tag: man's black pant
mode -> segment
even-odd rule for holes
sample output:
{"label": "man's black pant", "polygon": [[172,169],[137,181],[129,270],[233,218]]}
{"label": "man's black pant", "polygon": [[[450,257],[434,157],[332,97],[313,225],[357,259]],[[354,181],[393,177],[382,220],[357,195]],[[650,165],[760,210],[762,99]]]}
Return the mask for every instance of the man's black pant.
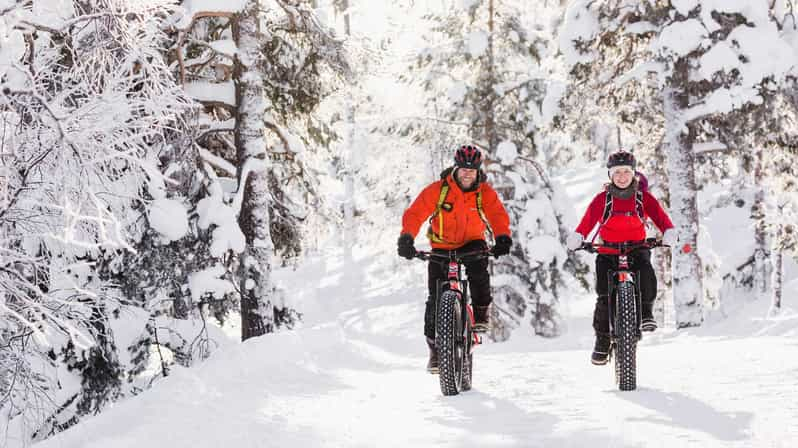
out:
{"label": "man's black pant", "polygon": [[[490,277],[488,271],[488,258],[483,258],[464,265],[468,277],[469,289],[473,305],[487,307],[492,301],[490,289]],[[437,292],[438,281],[443,282],[447,281],[448,266],[436,259],[429,262],[428,269],[428,289],[429,295],[426,303],[424,333],[429,338],[435,338],[435,316],[438,290]],[[468,243],[455,250],[459,253],[464,253],[487,249],[486,241],[478,240]],[[446,254],[448,250],[434,249],[431,252]]]}
{"label": "man's black pant", "polygon": [[[595,307],[593,321],[593,327],[597,334],[609,334],[609,314],[608,303],[609,283],[608,271],[618,269],[618,255],[599,254],[596,258],[596,285],[597,301]],[[650,316],[652,311],[657,292],[657,281],[650,259],[651,255],[649,249],[638,249],[630,254],[629,259],[632,272],[638,272],[637,280],[640,288],[642,309],[643,316]]]}

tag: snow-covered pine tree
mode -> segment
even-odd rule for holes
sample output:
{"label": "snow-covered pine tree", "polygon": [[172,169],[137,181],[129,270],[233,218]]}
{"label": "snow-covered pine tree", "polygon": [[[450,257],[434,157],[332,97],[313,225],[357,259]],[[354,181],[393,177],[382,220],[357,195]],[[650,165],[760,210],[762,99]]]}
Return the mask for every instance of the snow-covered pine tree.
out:
{"label": "snow-covered pine tree", "polygon": [[[439,174],[440,170],[429,166],[429,156],[411,134],[396,132],[397,122],[417,115],[414,109],[419,102],[417,91],[397,83],[398,76],[406,72],[404,48],[407,40],[404,33],[414,31],[402,28],[402,23],[411,28],[415,27],[414,21],[406,19],[412,15],[419,16],[424,5],[397,2],[381,7],[386,16],[391,17],[377,39],[371,30],[376,25],[364,22],[369,18],[359,12],[370,7],[367,0],[329,0],[318,2],[320,8],[328,13],[328,20],[345,33],[349,23],[346,46],[354,73],[346,87],[330,97],[320,106],[318,115],[329,117],[330,129],[335,137],[329,144],[329,152],[317,151],[308,167],[317,173],[327,199],[317,206],[317,212],[309,217],[309,226],[313,228],[313,238],[321,251],[343,243],[345,259],[349,250],[365,248],[370,251],[395,250],[395,241],[385,237],[385,228],[396,228],[401,212],[415,193],[416,186]],[[343,271],[350,276],[354,271],[347,268]],[[356,112],[351,114],[353,104]]]}
{"label": "snow-covered pine tree", "polygon": [[124,300],[115,284],[97,274],[97,262],[103,251],[132,250],[130,235],[140,214],[130,208],[144,199],[139,194],[149,179],[164,179],[148,156],[164,146],[186,103],[158,52],[162,32],[157,25],[168,12],[172,2],[156,0],[137,2],[102,0],[92,2],[27,2],[19,2],[0,11],[4,34],[0,115],[4,123],[0,162],[3,196],[0,217],[0,297],[0,336],[3,340],[0,431],[12,442],[23,444],[49,436],[76,423],[83,415],[96,413],[127,390],[123,381],[126,364],[127,330],[138,324],[134,305]]}
{"label": "snow-covered pine tree", "polygon": [[[571,93],[586,103],[600,98],[607,103],[607,113],[619,107],[621,112],[629,104],[660,104],[662,113],[657,121],[652,118],[651,123],[660,123],[661,130],[650,135],[663,135],[663,149],[668,155],[668,175],[672,216],[682,243],[688,243],[695,247],[698,239],[698,209],[696,201],[696,150],[704,145],[735,147],[752,130],[735,119],[743,115],[752,120],[743,123],[762,123],[753,118],[757,110],[777,88],[776,80],[781,80],[792,69],[784,62],[793,51],[770,18],[767,2],[685,0],[676,2],[586,1],[578,0],[571,3],[561,41],[578,87]],[[677,249],[673,254],[674,295],[677,327],[698,326],[703,318],[702,307],[703,297],[701,261],[696,251],[685,253]],[[772,54],[765,56],[759,51],[763,39]]]}
{"label": "snow-covered pine tree", "polygon": [[533,7],[510,0],[476,0],[463,2],[449,11],[427,17],[433,25],[429,38],[431,45],[420,53],[406,77],[409,83],[418,79],[427,94],[427,115],[433,119],[423,119],[402,129],[417,135],[419,140],[436,141],[441,136],[445,144],[435,150],[446,152],[447,160],[456,146],[465,142],[475,142],[488,152],[487,174],[502,198],[510,214],[515,245],[510,255],[494,263],[494,339],[507,340],[512,329],[529,325],[534,333],[545,336],[558,335],[560,322],[557,306],[566,273],[585,272],[584,266],[571,259],[560,241],[565,234],[553,187],[547,178],[548,162],[554,155],[543,151],[556,149],[556,145],[542,145],[538,121],[547,91],[548,79],[540,64],[543,57],[548,57],[551,35],[532,32],[535,14],[550,6],[539,2]]}
{"label": "snow-covered pine tree", "polygon": [[324,96],[340,84],[336,80],[348,74],[349,68],[340,42],[317,20],[307,4],[272,0],[260,2],[220,2],[208,10],[189,9],[177,25],[179,32],[177,54],[181,80],[186,80],[186,90],[203,105],[199,122],[201,131],[197,140],[210,194],[198,204],[200,228],[213,228],[211,255],[224,260],[225,281],[232,281],[241,295],[242,339],[271,332],[282,326],[292,327],[299,315],[270,281],[273,258],[276,251],[285,260],[298,254],[301,249],[302,222],[319,200],[313,175],[304,165],[305,151],[314,150],[321,127],[311,114]]}
{"label": "snow-covered pine tree", "polygon": [[771,169],[774,175],[768,185],[776,196],[768,214],[769,227],[773,235],[772,246],[774,257],[771,286],[772,290],[772,299],[771,314],[778,314],[784,305],[784,257],[789,256],[798,261],[798,229],[795,224],[798,220],[798,181],[798,142],[793,138],[796,134],[794,126],[796,122],[793,118],[792,123],[782,129],[792,129],[785,137],[792,140],[781,140],[776,148],[778,155],[772,159]]}
{"label": "snow-covered pine tree", "polygon": [[[772,293],[770,315],[778,315],[784,305],[784,256],[798,259],[798,232],[795,225],[798,220],[798,156],[798,128],[798,78],[792,76],[787,79],[784,87],[771,106],[773,112],[771,122],[773,131],[769,135],[769,140],[763,147],[764,160],[763,169],[767,174],[764,178],[763,187],[769,194],[765,220],[768,233],[771,237],[772,262],[772,275],[770,284]],[[788,28],[793,34],[797,31],[794,21]],[[788,19],[780,23],[790,23]]]}

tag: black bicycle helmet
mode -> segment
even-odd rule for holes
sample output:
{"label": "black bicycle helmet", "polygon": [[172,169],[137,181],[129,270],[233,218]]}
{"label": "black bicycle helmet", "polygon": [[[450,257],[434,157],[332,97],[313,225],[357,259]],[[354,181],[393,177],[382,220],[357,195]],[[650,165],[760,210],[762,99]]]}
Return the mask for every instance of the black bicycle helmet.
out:
{"label": "black bicycle helmet", "polygon": [[607,168],[610,169],[616,166],[630,166],[632,170],[636,170],[636,160],[633,154],[624,150],[620,150],[616,152],[609,155],[607,162]]}

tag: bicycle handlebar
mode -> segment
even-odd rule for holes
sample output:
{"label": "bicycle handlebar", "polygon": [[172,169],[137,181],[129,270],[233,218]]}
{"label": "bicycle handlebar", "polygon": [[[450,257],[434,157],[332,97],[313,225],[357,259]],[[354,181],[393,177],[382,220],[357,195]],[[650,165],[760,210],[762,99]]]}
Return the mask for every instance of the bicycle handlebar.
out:
{"label": "bicycle handlebar", "polygon": [[587,242],[583,242],[581,246],[574,251],[583,250],[592,253],[596,253],[600,249],[610,249],[619,251],[622,254],[627,254],[637,249],[644,248],[667,247],[672,247],[665,244],[660,240],[656,238],[647,238],[641,242],[637,242],[614,244],[596,244]]}
{"label": "bicycle handlebar", "polygon": [[493,253],[491,249],[482,249],[473,251],[461,253],[455,251],[449,251],[446,253],[441,253],[422,251],[417,251],[414,257],[427,261],[434,261],[445,262],[454,261],[461,264],[470,261],[474,261],[485,258],[489,258]]}

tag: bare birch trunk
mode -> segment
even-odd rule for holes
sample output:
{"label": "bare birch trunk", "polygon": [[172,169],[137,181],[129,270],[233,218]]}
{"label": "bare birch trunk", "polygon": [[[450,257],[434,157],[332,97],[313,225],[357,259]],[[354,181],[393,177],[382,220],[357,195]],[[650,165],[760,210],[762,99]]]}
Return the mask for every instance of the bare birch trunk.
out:
{"label": "bare birch trunk", "polygon": [[[773,252],[772,290],[772,302],[768,315],[776,315],[781,313],[783,289],[783,253],[784,251],[782,247],[777,247]],[[776,236],[777,241],[781,242],[784,236],[783,233],[783,225],[780,225]]]}
{"label": "bare birch trunk", "polygon": [[[659,325],[663,327],[671,325],[674,321],[672,293],[671,256],[667,251],[654,251],[652,254],[653,264],[658,282],[657,293],[654,306],[654,315]],[[669,183],[666,173],[662,171],[657,170],[651,172],[648,177],[649,181],[656,185],[656,192],[652,191],[663,206],[671,204],[668,188]],[[667,156],[660,145],[654,155],[654,163],[658,166],[666,166],[667,162]]]}
{"label": "bare birch trunk", "polygon": [[[703,320],[703,275],[701,261],[696,251],[699,226],[699,217],[697,205],[697,194],[692,146],[694,139],[694,131],[684,120],[683,115],[689,105],[687,86],[689,70],[689,60],[685,56],[676,61],[672,78],[664,91],[664,100],[666,127],[665,145],[668,158],[669,187],[671,202],[671,216],[679,238],[679,247],[672,249],[673,295],[676,327],[680,328],[700,326]],[[684,244],[688,244],[694,249],[686,253],[680,249]]]}
{"label": "bare birch trunk", "polygon": [[751,217],[754,221],[755,225],[755,237],[753,283],[754,293],[757,299],[765,297],[769,286],[769,279],[771,268],[769,264],[770,260],[770,252],[768,246],[766,219],[766,215],[765,192],[763,182],[763,148],[759,145],[755,150],[755,158],[754,181],[756,191],[753,204],[751,208]]}
{"label": "bare birch trunk", "polygon": [[488,45],[487,51],[488,59],[487,75],[489,79],[490,89],[486,111],[485,136],[490,154],[495,156],[498,143],[498,138],[494,114],[496,94],[493,88],[496,83],[495,75],[494,38],[494,0],[489,0]]}
{"label": "bare birch trunk", "polygon": [[[347,266],[352,266],[352,251],[357,231],[356,222],[354,219],[355,174],[355,147],[356,127],[355,120],[356,110],[354,96],[351,95],[347,107],[347,119],[349,126],[348,144],[346,161],[345,182],[345,194],[343,206],[343,211],[344,219],[343,232],[344,242],[343,240],[344,261]],[[349,0],[343,0],[345,32],[349,39],[351,36],[351,21]]]}

